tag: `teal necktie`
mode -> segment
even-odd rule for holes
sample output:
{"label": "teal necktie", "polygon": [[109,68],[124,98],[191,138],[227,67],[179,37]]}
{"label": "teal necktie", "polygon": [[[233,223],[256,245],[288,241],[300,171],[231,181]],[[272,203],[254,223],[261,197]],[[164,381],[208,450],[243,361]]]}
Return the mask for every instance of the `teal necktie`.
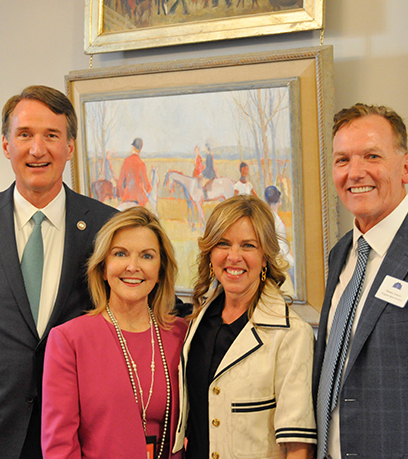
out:
{"label": "teal necktie", "polygon": [[43,269],[44,256],[41,226],[45,216],[41,211],[37,211],[33,216],[32,219],[35,225],[25,247],[21,263],[21,268],[24,280],[26,290],[35,323],[37,324],[38,320],[39,307],[41,292]]}

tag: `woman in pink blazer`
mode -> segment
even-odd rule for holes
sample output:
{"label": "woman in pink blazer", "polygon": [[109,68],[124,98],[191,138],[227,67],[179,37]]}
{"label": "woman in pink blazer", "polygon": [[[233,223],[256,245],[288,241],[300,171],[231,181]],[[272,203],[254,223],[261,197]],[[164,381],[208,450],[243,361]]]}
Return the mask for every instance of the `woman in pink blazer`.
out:
{"label": "woman in pink blazer", "polygon": [[143,207],[136,207],[115,215],[98,233],[93,254],[88,264],[88,281],[95,307],[92,312],[53,329],[50,334],[46,351],[44,374],[42,441],[44,459],[58,458],[111,459],[155,459],[164,458],[181,459],[182,451],[171,455],[178,413],[178,392],[177,369],[180,353],[186,330],[185,322],[173,316],[175,275],[177,270],[172,245],[156,217]]}

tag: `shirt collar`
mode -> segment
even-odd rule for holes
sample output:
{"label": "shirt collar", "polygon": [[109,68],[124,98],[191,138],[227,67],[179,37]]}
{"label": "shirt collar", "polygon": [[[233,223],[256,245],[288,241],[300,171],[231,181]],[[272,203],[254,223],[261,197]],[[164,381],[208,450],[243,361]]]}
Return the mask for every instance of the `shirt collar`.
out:
{"label": "shirt collar", "polygon": [[370,246],[379,256],[383,257],[387,251],[400,227],[408,213],[408,194],[395,209],[386,217],[364,234],[357,228],[355,220],[354,219],[353,234],[353,249],[357,250],[357,242],[360,236],[364,236],[364,238]]}
{"label": "shirt collar", "polygon": [[17,187],[14,187],[14,207],[17,220],[18,229],[21,230],[30,220],[34,214],[39,210],[44,213],[47,219],[57,230],[61,231],[65,215],[66,192],[64,186],[62,186],[61,190],[57,196],[46,207],[39,209],[34,206],[21,195],[17,189]]}

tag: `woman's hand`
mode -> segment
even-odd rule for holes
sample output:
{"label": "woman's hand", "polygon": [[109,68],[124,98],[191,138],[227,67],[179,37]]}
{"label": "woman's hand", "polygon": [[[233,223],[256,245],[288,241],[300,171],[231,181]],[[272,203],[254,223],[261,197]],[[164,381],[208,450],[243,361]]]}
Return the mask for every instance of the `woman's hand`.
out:
{"label": "woman's hand", "polygon": [[315,445],[306,443],[290,442],[292,443],[285,443],[286,448],[287,452],[286,459],[312,459],[315,449]]}

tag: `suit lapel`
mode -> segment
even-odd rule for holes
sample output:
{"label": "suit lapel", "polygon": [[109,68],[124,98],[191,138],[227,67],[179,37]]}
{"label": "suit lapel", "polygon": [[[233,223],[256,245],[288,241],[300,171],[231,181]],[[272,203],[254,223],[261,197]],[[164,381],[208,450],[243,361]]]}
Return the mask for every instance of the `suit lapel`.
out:
{"label": "suit lapel", "polygon": [[[277,296],[282,302],[282,314],[274,316],[264,310],[269,310],[267,305],[260,304],[255,310],[251,321],[247,323],[243,329],[238,335],[224,356],[213,378],[217,378],[261,347],[263,343],[253,323],[260,327],[287,328],[290,326],[289,321],[287,317],[288,313],[284,302],[279,295]],[[222,291],[222,287],[219,286],[210,290],[206,305],[200,312],[196,319],[190,325],[182,351],[181,363],[183,370],[182,377],[184,380],[188,357],[192,340],[199,325],[206,311],[211,303]],[[271,296],[276,293],[272,290],[264,295],[270,300]],[[260,303],[263,303],[261,298]]]}
{"label": "suit lapel", "polygon": [[184,376],[187,364],[188,356],[192,340],[198,327],[198,326],[202,319],[210,303],[208,303],[200,312],[196,319],[190,322],[182,349],[181,357],[181,361],[183,368],[183,374]]}
{"label": "suit lapel", "polygon": [[89,209],[84,206],[84,202],[78,203],[78,199],[77,195],[64,185],[66,193],[66,223],[64,243],[64,250],[61,274],[60,282],[57,296],[53,311],[46,329],[44,336],[47,336],[48,332],[57,322],[59,317],[65,306],[67,299],[75,281],[77,280],[78,274],[82,267],[80,264],[85,255],[87,242],[90,236],[90,230],[92,223],[88,215]]}
{"label": "suit lapel", "polygon": [[19,260],[15,236],[14,217],[14,208],[13,199],[14,183],[10,188],[0,195],[0,250],[2,254],[0,259],[7,281],[15,299],[17,306],[20,310],[30,330],[38,340],[38,335],[32,314],[25,288]]}
{"label": "suit lapel", "polygon": [[219,366],[214,376],[214,380],[220,377],[224,373],[257,350],[263,345],[263,343],[256,330],[252,322],[248,322],[236,338],[226,353]]}
{"label": "suit lapel", "polygon": [[385,257],[375,278],[364,305],[362,313],[360,317],[353,341],[345,377],[346,378],[369,336],[372,332],[379,318],[388,304],[387,302],[374,297],[387,274],[400,280],[406,278],[408,271],[408,242],[407,238],[408,230],[408,217],[406,217],[389,248]]}
{"label": "suit lapel", "polygon": [[[256,332],[252,323],[248,322],[244,328],[234,341],[222,360],[215,374],[214,379],[218,378],[222,374],[241,360],[249,355],[261,346],[262,342]],[[211,300],[209,300],[205,307],[200,312],[196,319],[191,323],[182,350],[181,362],[183,370],[182,377],[185,378],[185,373],[187,365],[188,356],[192,340],[199,325],[203,317],[211,302]],[[212,299],[218,295],[219,291],[217,293]]]}
{"label": "suit lapel", "polygon": [[324,351],[327,334],[327,323],[333,295],[339,280],[340,275],[345,264],[352,242],[352,231],[344,236],[338,243],[330,254],[329,267],[329,275],[327,281],[324,303],[322,308],[319,326],[318,344],[322,344]]}
{"label": "suit lapel", "polygon": [[[248,322],[233,342],[223,358],[213,378],[216,379],[224,373],[258,350],[264,344],[258,332],[257,327],[265,329],[277,328],[282,329],[290,327],[289,312],[287,306],[279,293],[272,287],[266,286],[252,317],[251,321]],[[271,300],[274,301],[277,314],[273,315],[268,305]]]}

